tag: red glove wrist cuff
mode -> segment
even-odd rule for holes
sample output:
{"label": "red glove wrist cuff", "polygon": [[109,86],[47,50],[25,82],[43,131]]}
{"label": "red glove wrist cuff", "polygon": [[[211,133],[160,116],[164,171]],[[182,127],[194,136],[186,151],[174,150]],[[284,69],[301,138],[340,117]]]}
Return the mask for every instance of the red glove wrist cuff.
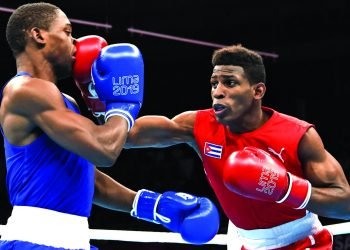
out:
{"label": "red glove wrist cuff", "polygon": [[282,203],[287,205],[296,209],[304,209],[310,199],[311,195],[311,189],[312,187],[310,182],[305,179],[299,177],[291,174],[288,171],[289,183],[288,189],[287,191],[283,198],[276,202],[278,203]]}

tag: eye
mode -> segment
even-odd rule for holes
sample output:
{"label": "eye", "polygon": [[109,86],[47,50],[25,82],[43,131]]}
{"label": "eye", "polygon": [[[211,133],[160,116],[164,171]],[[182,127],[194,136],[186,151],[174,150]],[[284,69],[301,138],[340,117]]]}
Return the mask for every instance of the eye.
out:
{"label": "eye", "polygon": [[217,87],[218,83],[217,81],[211,81],[210,83],[212,88],[216,89],[215,88]]}
{"label": "eye", "polygon": [[224,85],[229,87],[233,87],[239,84],[238,83],[236,80],[230,79],[228,79],[224,81]]}

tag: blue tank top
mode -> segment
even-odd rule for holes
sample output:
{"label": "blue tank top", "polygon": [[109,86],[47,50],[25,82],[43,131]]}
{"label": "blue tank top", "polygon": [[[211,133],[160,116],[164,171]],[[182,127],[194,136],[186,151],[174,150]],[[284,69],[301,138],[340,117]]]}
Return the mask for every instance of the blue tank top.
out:
{"label": "blue tank top", "polygon": [[[81,157],[61,147],[52,140],[45,134],[43,134],[30,144],[23,146],[16,146],[9,143],[3,133],[7,172],[6,180],[10,201],[13,206],[30,206],[44,208],[75,215],[89,217],[92,205],[94,186],[94,165]],[[80,113],[76,106],[72,103],[63,95],[62,96],[67,108],[77,113]],[[28,75],[28,73],[22,72],[15,76]]]}

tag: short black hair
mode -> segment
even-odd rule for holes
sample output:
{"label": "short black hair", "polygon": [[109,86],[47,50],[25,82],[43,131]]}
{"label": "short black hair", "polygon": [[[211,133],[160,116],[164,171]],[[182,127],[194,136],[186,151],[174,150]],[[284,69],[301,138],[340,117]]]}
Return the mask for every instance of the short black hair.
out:
{"label": "short black hair", "polygon": [[57,11],[60,8],[50,3],[41,2],[36,3],[31,3],[22,5],[15,10],[11,15],[8,21],[6,29],[6,35],[7,41],[15,57],[19,54],[24,51],[26,44],[27,39],[26,36],[26,32],[34,27],[37,27],[41,29],[48,30],[53,22],[57,16]]}
{"label": "short black hair", "polygon": [[244,70],[245,74],[251,84],[262,82],[265,83],[266,79],[266,75],[265,68],[262,57],[256,52],[251,50],[244,47],[240,44],[236,45],[229,46],[215,50],[212,56],[212,66],[221,65],[228,65],[241,66]]}

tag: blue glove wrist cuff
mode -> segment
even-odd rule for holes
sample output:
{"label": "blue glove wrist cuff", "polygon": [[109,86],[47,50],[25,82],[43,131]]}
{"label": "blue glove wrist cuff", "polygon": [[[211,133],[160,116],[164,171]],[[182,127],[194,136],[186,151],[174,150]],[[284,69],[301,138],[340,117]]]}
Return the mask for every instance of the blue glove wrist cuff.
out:
{"label": "blue glove wrist cuff", "polygon": [[120,116],[124,118],[127,121],[128,125],[128,132],[133,127],[134,123],[134,119],[130,114],[129,112],[119,109],[111,109],[113,110],[108,110],[105,114],[105,121],[106,123],[108,119],[113,116]]}
{"label": "blue glove wrist cuff", "polygon": [[131,212],[131,216],[148,221],[155,223],[159,223],[157,220],[157,216],[156,210],[161,194],[148,190],[144,189],[140,189],[137,193],[133,203],[133,207]]}
{"label": "blue glove wrist cuff", "polygon": [[128,124],[128,131],[133,127],[134,123],[135,120],[138,114],[141,107],[141,103],[125,103],[120,102],[116,103],[107,103],[106,106],[105,121],[107,121],[110,117],[115,116],[120,116],[127,120]]}

